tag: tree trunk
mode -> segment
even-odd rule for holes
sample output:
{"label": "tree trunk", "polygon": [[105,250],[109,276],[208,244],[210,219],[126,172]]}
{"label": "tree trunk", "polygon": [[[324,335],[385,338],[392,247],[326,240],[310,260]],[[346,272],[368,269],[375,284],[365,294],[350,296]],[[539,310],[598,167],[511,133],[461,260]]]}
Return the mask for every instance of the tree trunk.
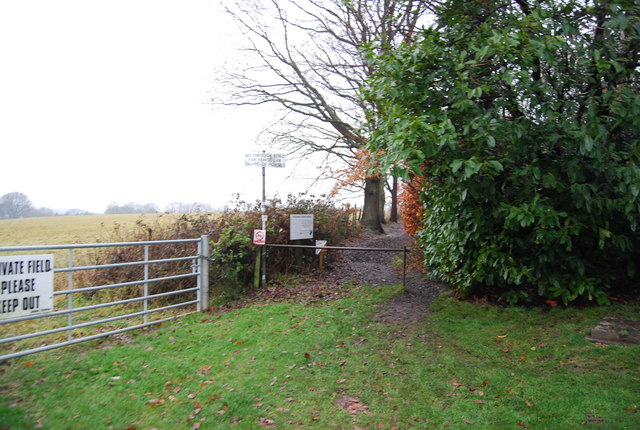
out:
{"label": "tree trunk", "polygon": [[382,225],[386,224],[385,215],[385,188],[386,182],[385,178],[380,180],[379,203],[379,214],[380,222]]}
{"label": "tree trunk", "polygon": [[361,224],[378,233],[385,233],[380,222],[379,210],[380,188],[380,176],[369,176],[365,178],[365,195],[364,204],[361,221]]}
{"label": "tree trunk", "polygon": [[390,222],[394,223],[398,223],[398,180],[397,176],[393,175],[392,176],[391,204]]}

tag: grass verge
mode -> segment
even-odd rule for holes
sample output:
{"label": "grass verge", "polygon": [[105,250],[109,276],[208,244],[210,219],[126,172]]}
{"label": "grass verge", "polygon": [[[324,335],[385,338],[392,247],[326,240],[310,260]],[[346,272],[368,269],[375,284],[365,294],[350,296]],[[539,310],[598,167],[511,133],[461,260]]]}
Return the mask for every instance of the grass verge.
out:
{"label": "grass verge", "polygon": [[604,315],[640,319],[637,307],[623,306],[574,310],[553,309],[548,312],[518,308],[505,309],[441,298],[425,320],[414,326],[389,327],[372,321],[376,307],[400,292],[398,287],[377,288],[350,287],[346,298],[310,305],[291,303],[258,303],[226,313],[192,315],[158,328],[17,359],[0,366],[0,428],[84,429],[89,428],[121,429],[314,428],[322,429],[493,428],[637,428],[640,424],[640,371],[636,362],[640,347],[598,346],[584,340],[585,335]]}

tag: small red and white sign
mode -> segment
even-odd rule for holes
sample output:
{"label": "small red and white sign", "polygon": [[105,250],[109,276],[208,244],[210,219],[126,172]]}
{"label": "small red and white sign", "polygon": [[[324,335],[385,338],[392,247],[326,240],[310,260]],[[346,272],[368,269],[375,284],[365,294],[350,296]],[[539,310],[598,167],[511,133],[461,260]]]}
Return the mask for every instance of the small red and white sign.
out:
{"label": "small red and white sign", "polygon": [[266,243],[266,230],[254,230],[253,237],[253,244],[255,245],[259,245],[264,246]]}

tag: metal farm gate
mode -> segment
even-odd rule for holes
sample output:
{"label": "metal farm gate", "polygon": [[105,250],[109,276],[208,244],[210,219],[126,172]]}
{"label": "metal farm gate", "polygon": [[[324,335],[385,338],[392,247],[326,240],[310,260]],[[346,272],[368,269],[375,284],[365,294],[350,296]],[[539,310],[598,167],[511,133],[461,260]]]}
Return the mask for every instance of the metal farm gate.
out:
{"label": "metal farm gate", "polygon": [[[0,255],[30,254],[34,251],[55,251],[57,259],[67,251],[67,264],[53,268],[55,287],[53,293],[54,309],[50,312],[37,313],[10,319],[0,319],[0,361],[74,344],[157,324],[206,309],[208,301],[208,235],[194,239],[109,243],[0,247]],[[74,251],[114,247],[125,249],[131,247],[142,248],[141,260],[92,265],[81,262],[74,266]],[[74,274],[79,272],[132,267],[142,267],[141,278],[124,282],[101,285],[74,285]],[[188,255],[168,258],[150,259],[150,249],[170,245],[193,246],[193,253],[186,248]],[[168,276],[153,277],[151,268],[183,261],[186,271]],[[193,278],[185,288],[149,294],[150,286],[159,282],[175,282]],[[138,296],[92,304],[95,297],[112,298],[116,290],[138,286]],[[177,299],[168,305],[166,301],[170,298]],[[154,314],[162,313],[158,319],[153,319]],[[41,323],[43,319],[51,320],[46,324]],[[42,337],[38,343],[32,339]],[[135,309],[131,304],[138,304]],[[177,309],[185,312],[176,313]],[[103,315],[105,309],[110,311]]]}

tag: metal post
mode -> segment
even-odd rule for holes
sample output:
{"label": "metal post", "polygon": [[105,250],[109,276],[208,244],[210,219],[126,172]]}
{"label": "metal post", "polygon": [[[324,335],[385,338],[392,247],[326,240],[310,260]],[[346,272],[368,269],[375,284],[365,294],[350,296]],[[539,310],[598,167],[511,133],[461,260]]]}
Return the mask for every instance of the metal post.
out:
{"label": "metal post", "polygon": [[[69,270],[68,275],[68,285],[67,304],[67,308],[69,312],[67,318],[68,328],[73,326],[72,310],[73,306],[73,295],[70,293],[73,289],[73,272]],[[71,268],[73,267],[73,249],[69,247],[68,262],[68,267]],[[67,330],[67,337],[68,341],[72,341],[72,329]]]}
{"label": "metal post", "polygon": [[266,200],[266,168],[263,164],[262,169],[262,198],[263,208]]}
{"label": "metal post", "polygon": [[407,254],[408,250],[406,246],[403,249],[403,288],[406,288],[406,278],[407,260]]}
{"label": "metal post", "polygon": [[[143,304],[143,312],[144,310],[143,320],[145,324],[148,323],[148,317],[147,313],[148,309],[148,282],[143,283],[143,295],[144,299]],[[144,281],[148,281],[149,277],[149,264],[147,263],[149,260],[149,246],[145,244],[144,249],[144,262],[145,260],[144,269]]]}
{"label": "metal post", "polygon": [[202,241],[201,240],[197,242],[197,257],[192,263],[192,273],[196,273],[196,291],[197,311],[200,312],[202,311],[202,288],[203,290],[202,281],[202,263],[201,261],[203,253]]}
{"label": "metal post", "polygon": [[[263,212],[266,211],[266,160],[264,159],[264,155],[267,151],[263,149],[262,179],[262,208]],[[261,253],[261,285],[263,288],[266,284],[266,248],[262,246]],[[266,219],[263,213],[262,220],[262,230],[266,231]]]}
{"label": "metal post", "polygon": [[[261,250],[261,286],[265,287],[266,283],[266,247],[262,245]],[[266,226],[267,216],[263,214],[262,219],[262,231],[263,229],[266,233]],[[264,200],[263,202],[263,207],[264,205]]]}
{"label": "metal post", "polygon": [[199,246],[200,250],[200,271],[199,278],[201,279],[200,284],[200,303],[199,305],[200,311],[204,311],[208,309],[209,295],[209,242],[208,235],[202,235]]}

